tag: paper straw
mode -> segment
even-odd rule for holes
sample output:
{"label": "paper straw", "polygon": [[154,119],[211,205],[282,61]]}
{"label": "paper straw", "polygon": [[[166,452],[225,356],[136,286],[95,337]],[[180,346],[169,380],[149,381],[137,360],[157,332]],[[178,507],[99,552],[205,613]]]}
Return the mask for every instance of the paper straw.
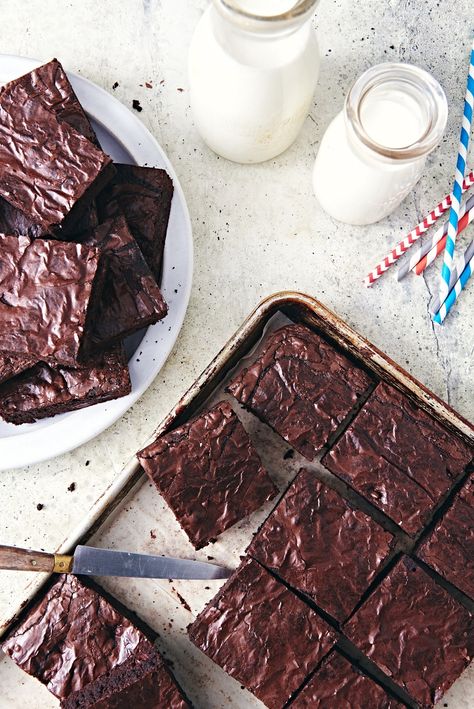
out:
{"label": "paper straw", "polygon": [[464,288],[465,288],[474,268],[474,255],[469,262],[468,262],[454,286],[449,292],[447,297],[437,313],[433,317],[433,321],[439,324],[442,324],[448,314]]}
{"label": "paper straw", "polygon": [[474,98],[474,37],[473,37],[466,91],[463,116],[454,183],[447,235],[443,266],[442,265],[440,290],[441,300],[449,291],[449,284],[453,267],[454,252],[458,226],[460,202],[462,194],[462,184],[466,168],[466,161],[473,116]]}
{"label": "paper straw", "polygon": [[[460,262],[456,266],[453,270],[450,285],[450,290],[453,288],[455,284],[459,277],[459,273],[461,273],[474,256],[474,239],[464,253]],[[429,310],[432,315],[436,314],[440,308],[441,304],[439,295],[436,295],[429,307]]]}
{"label": "paper straw", "polygon": [[[448,221],[446,221],[443,226],[438,229],[430,240],[428,240],[417,249],[415,253],[411,256],[409,261],[401,267],[397,273],[397,280],[401,281],[410,271],[414,270],[416,266],[419,262],[444,236],[447,233]],[[472,195],[460,209],[459,217],[464,217],[465,212],[474,207],[474,195]]]}
{"label": "paper straw", "polygon": [[[446,240],[447,236],[445,234],[442,239],[430,249],[430,250],[416,265],[414,269],[413,269],[416,275],[421,275],[424,270],[428,267],[445,248]],[[474,220],[474,208],[469,210],[459,221],[458,226],[458,235]]]}
{"label": "paper straw", "polygon": [[[393,264],[451,207],[452,195],[447,195],[432,211],[389,252],[374,268],[367,276],[364,281],[366,287],[370,286]],[[474,183],[474,169],[466,177],[462,185],[463,193],[469,189]]]}

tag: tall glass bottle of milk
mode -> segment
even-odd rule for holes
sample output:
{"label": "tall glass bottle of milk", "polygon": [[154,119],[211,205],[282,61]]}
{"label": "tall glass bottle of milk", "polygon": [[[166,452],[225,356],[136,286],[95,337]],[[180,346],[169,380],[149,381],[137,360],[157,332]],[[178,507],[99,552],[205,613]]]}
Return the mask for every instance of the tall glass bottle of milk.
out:
{"label": "tall glass bottle of milk", "polygon": [[189,52],[189,73],[192,109],[198,130],[209,147],[221,156],[240,163],[256,163],[275,157],[291,145],[301,128],[309,110],[319,74],[320,55],[316,37],[311,21],[318,0],[213,0],[196,27]]}
{"label": "tall glass bottle of milk", "polygon": [[330,124],[321,142],[314,167],[313,182],[315,194],[323,209],[337,220],[356,225],[365,225],[378,221],[393,211],[409,193],[422,175],[428,154],[437,146],[445,130],[447,118],[447,104],[446,97],[439,83],[426,71],[408,64],[387,63],[373,67],[360,76],[350,90],[342,110]]}

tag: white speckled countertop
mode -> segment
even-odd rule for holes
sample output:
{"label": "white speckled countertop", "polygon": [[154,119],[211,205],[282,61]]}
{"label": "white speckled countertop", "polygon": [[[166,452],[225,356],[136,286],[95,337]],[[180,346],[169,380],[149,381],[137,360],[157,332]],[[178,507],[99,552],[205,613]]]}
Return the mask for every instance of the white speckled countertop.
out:
{"label": "white speckled countertop", "polygon": [[[455,10],[447,0],[372,0],[356,3],[345,0],[322,0],[316,18],[323,58],[320,81],[311,112],[296,143],[275,161],[252,167],[235,165],[213,155],[196,134],[189,105],[186,71],[186,51],[195,25],[207,0],[76,0],[60,3],[49,0],[0,0],[0,51],[47,60],[56,55],[65,66],[109,90],[118,82],[114,95],[130,107],[134,98],[144,107],[139,116],[158,139],[174,165],[186,195],[194,229],[195,259],[194,283],[188,315],[172,356],[147,393],[120,421],[94,441],[52,462],[0,474],[1,542],[48,549],[56,548],[68,531],[81,519],[97,496],[113,478],[261,298],[281,289],[297,289],[313,294],[469,419],[474,419],[474,285],[468,288],[443,328],[433,329],[427,310],[430,293],[435,291],[437,274],[432,268],[426,277],[412,277],[397,285],[392,272],[369,291],[360,284],[369,266],[450,190],[464,92],[469,31],[472,27],[472,0],[457,0]],[[390,59],[414,62],[434,73],[447,93],[450,110],[448,130],[440,148],[431,156],[425,176],[415,190],[389,219],[367,229],[336,224],[320,210],[311,192],[311,169],[321,136],[330,119],[340,110],[347,89],[357,75],[373,64]],[[49,694],[4,658],[0,662],[0,709],[56,707]],[[474,706],[474,673],[471,667],[439,706],[462,709]],[[18,574],[5,573],[0,586],[0,616],[7,616],[27,581]],[[139,85],[152,80],[152,90]],[[76,492],[66,490],[74,480]]]}

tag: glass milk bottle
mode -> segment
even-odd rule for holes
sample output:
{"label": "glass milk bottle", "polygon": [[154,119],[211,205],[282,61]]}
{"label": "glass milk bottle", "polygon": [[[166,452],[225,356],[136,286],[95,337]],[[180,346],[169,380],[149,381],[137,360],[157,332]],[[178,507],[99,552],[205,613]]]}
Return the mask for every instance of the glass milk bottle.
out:
{"label": "glass milk bottle", "polygon": [[447,115],[447,101],[441,86],[428,72],[408,64],[387,63],[373,67],[360,76],[350,90],[341,113],[330,124],[321,142],[314,167],[313,184],[316,197],[325,211],[337,220],[356,225],[364,225],[376,222],[391,213],[409,193],[422,175],[428,154],[438,145],[446,127]]}
{"label": "glass milk bottle", "polygon": [[275,157],[291,145],[298,134],[309,111],[319,73],[320,56],[315,33],[311,21],[318,0],[213,0],[196,27],[189,53],[189,74],[191,94],[191,104],[197,128],[208,146],[221,156],[240,163],[257,163]]}

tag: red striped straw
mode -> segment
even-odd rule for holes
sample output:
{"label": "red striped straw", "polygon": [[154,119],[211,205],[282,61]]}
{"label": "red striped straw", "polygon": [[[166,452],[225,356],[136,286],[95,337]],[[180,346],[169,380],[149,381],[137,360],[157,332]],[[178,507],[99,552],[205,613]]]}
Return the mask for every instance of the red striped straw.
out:
{"label": "red striped straw", "polygon": [[[416,265],[413,270],[417,275],[421,275],[425,269],[429,266],[444,249],[446,242],[447,234],[445,234],[441,240],[433,246],[430,250]],[[464,216],[459,220],[458,229],[458,234],[462,232],[474,219],[474,208],[464,214]]]}
{"label": "red striped straw", "polygon": [[[451,206],[452,195],[447,195],[415,228],[406,235],[404,239],[397,244],[369,273],[364,280],[364,286],[369,287],[401,257]],[[463,193],[469,189],[474,183],[474,169],[465,178],[462,187]]]}

